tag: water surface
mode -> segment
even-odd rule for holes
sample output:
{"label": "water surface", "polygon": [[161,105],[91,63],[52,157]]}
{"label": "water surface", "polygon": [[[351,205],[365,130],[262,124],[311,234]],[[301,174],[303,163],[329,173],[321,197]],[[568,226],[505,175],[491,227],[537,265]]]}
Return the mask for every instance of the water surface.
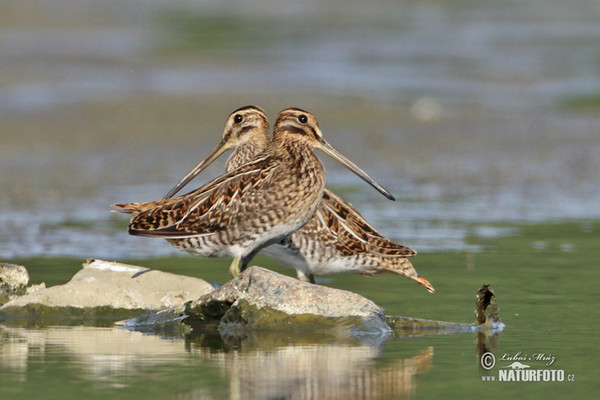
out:
{"label": "water surface", "polygon": [[[108,322],[26,321],[4,320],[0,329],[0,383],[16,398],[44,398],[48,395],[64,398],[80,398],[82,393],[93,398],[109,395],[121,398],[141,393],[148,398],[357,398],[432,398],[446,396],[449,390],[470,398],[485,391],[487,397],[500,399],[512,394],[527,398],[570,396],[591,397],[599,388],[594,372],[598,353],[596,336],[598,311],[589,305],[599,301],[594,285],[600,279],[597,257],[597,234],[600,224],[590,221],[566,224],[514,225],[497,226],[513,233],[506,237],[471,237],[468,243],[481,248],[479,252],[440,252],[419,255],[414,261],[416,267],[437,289],[433,296],[413,282],[397,276],[331,276],[319,278],[318,283],[359,293],[384,307],[387,314],[465,323],[474,322],[475,291],[484,283],[491,284],[498,299],[501,317],[506,326],[501,334],[483,339],[475,332],[448,333],[402,337],[371,336],[334,338],[308,332],[265,332],[243,337],[222,335],[213,330],[199,330],[184,334],[178,331],[142,332],[111,326]],[[204,260],[171,257],[151,260],[130,260],[150,267],[197,276],[221,283],[228,281],[228,260]],[[536,370],[560,369],[575,382],[485,382],[482,377],[499,377],[499,371],[512,364],[509,357],[529,357],[523,363]],[[18,260],[28,265],[34,282],[52,277],[50,284],[66,281],[78,267],[78,260],[29,259]],[[496,355],[496,366],[488,372],[480,367],[480,357],[487,350]],[[257,258],[257,263],[290,275],[292,271],[271,263],[265,258]],[[63,268],[59,278],[54,264],[68,266],[73,271]],[[77,383],[77,389],[63,385],[65,381]]]}

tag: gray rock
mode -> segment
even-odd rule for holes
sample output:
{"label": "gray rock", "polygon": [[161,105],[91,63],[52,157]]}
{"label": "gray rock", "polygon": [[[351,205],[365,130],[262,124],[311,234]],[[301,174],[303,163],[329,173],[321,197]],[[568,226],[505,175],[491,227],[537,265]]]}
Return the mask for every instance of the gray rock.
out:
{"label": "gray rock", "polygon": [[288,277],[254,265],[235,278],[214,291],[186,304],[184,312],[188,317],[184,322],[192,324],[197,322],[218,321],[221,330],[230,333],[240,330],[283,329],[325,329],[339,333],[388,333],[390,330],[385,321],[383,309],[371,301],[355,293],[302,282],[294,278]]}
{"label": "gray rock", "polygon": [[213,290],[213,286],[204,280],[116,262],[109,262],[101,260],[90,260],[84,264],[82,269],[66,284],[47,288],[42,288],[12,300],[1,307],[0,312],[5,315],[23,315],[23,309],[31,310],[31,313],[39,313],[42,308],[44,313],[49,314],[48,309],[56,309],[58,313],[63,312],[67,309],[71,312],[78,309],[84,310],[99,309],[106,311],[111,309],[130,310],[157,310],[169,308],[197,298]]}

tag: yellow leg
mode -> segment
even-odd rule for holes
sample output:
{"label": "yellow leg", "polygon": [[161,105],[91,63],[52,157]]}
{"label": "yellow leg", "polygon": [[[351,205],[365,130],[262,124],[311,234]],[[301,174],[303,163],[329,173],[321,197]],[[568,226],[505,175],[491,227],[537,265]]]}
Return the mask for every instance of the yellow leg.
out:
{"label": "yellow leg", "polygon": [[234,278],[240,273],[240,266],[241,258],[239,257],[235,257],[232,262],[229,269],[231,274]]}
{"label": "yellow leg", "polygon": [[297,276],[300,281],[305,282],[309,281],[310,283],[315,284],[315,279],[313,274],[309,274],[308,277],[301,271],[299,270],[297,270]]}
{"label": "yellow leg", "polygon": [[297,277],[300,281],[305,282],[307,281],[307,277],[306,276],[302,271],[298,270],[297,271]]}

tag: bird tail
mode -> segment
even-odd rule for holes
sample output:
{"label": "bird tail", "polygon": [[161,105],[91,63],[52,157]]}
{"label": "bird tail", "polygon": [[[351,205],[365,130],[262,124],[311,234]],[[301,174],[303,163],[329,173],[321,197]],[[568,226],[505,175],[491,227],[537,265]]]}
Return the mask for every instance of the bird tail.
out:
{"label": "bird tail", "polygon": [[416,276],[418,277],[411,278],[414,280],[425,287],[428,291],[428,292],[433,293],[435,292],[435,290],[433,286],[429,281],[424,278],[420,276]]}
{"label": "bird tail", "polygon": [[430,293],[434,293],[435,290],[432,284],[426,279],[420,276],[417,272],[412,264],[408,259],[403,257],[397,258],[387,258],[387,264],[384,268],[388,271],[396,274],[404,276],[410,279],[415,281],[425,287]]}

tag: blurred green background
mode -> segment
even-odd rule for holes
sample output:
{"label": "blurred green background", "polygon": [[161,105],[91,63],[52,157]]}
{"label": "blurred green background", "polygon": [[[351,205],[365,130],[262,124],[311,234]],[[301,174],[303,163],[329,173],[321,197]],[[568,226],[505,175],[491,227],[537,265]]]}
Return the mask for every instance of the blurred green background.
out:
{"label": "blurred green background", "polygon": [[[289,106],[300,106],[315,114],[328,141],[387,186],[402,202],[389,203],[326,157],[329,186],[347,197],[385,234],[426,250],[452,249],[464,245],[463,221],[549,220],[600,216],[600,119],[600,33],[597,22],[600,7],[595,0],[559,1],[429,1],[321,2],[151,1],[24,1],[0,3],[0,221],[0,257],[36,255],[123,256],[157,255],[147,242],[120,236],[124,249],[109,248],[122,228],[106,222],[109,203],[159,199],[221,136],[225,118],[234,109],[247,104],[260,105],[273,120],[279,110]],[[223,162],[211,168],[204,179],[220,174]]]}

